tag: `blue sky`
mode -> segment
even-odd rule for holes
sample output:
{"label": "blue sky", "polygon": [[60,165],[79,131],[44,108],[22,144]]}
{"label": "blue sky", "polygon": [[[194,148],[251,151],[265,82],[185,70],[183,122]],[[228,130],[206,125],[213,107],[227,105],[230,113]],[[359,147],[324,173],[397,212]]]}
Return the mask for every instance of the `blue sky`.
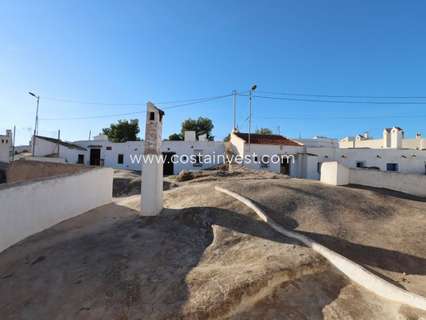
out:
{"label": "blue sky", "polygon": [[[256,82],[259,91],[292,92],[343,95],[426,96],[426,21],[424,17],[426,1],[284,1],[195,1],[10,1],[0,0],[0,131],[16,125],[18,145],[29,141],[34,123],[35,101],[27,92],[32,91],[41,95],[40,118],[64,118],[107,115],[143,111],[144,106],[120,106],[67,103],[46,99],[50,97],[94,102],[143,104],[148,100],[165,101],[224,95],[235,89],[243,92]],[[322,135],[340,137],[369,130],[375,136],[380,135],[383,127],[397,125],[405,128],[407,135],[413,136],[417,130],[426,134],[426,105],[406,105],[338,104],[258,99],[254,101],[253,128],[268,127],[290,137]],[[220,140],[232,129],[232,98],[207,103],[166,110],[164,136],[179,130],[181,121],[189,117],[207,116],[215,122],[214,135]],[[145,118],[141,115],[73,120],[40,120],[39,134],[54,136],[59,128],[65,140],[87,139],[90,129],[93,135],[120,118]],[[238,124],[242,131],[247,130],[248,101],[245,96],[238,99]],[[367,119],[349,119],[357,116],[372,116]],[[143,137],[144,122],[140,129]]]}

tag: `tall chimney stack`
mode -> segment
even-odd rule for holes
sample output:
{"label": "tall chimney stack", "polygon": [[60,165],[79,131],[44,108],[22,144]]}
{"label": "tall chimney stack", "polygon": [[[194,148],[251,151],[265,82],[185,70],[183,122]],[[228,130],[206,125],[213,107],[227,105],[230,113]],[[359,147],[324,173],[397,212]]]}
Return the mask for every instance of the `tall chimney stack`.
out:
{"label": "tall chimney stack", "polygon": [[163,166],[160,149],[162,138],[162,124],[164,112],[158,108],[153,103],[149,102],[147,104],[146,123],[144,147],[144,157],[142,170],[141,201],[141,215],[146,216],[154,216],[159,214],[163,208]]}

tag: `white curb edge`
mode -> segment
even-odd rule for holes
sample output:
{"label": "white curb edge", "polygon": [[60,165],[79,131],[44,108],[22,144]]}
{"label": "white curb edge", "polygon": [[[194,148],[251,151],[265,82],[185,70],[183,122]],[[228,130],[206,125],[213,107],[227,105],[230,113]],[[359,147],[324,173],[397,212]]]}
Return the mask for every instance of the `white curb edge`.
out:
{"label": "white curb edge", "polygon": [[363,287],[381,297],[403,304],[426,311],[426,298],[417,294],[409,292],[394,285],[377,276],[364,268],[360,265],[316,242],[296,232],[286,230],[270,218],[258,207],[250,200],[236,193],[215,185],[215,190],[226,194],[240,201],[253,210],[265,222],[278,232],[288,237],[298,240],[314,250],[325,258],[333,265],[353,281]]}

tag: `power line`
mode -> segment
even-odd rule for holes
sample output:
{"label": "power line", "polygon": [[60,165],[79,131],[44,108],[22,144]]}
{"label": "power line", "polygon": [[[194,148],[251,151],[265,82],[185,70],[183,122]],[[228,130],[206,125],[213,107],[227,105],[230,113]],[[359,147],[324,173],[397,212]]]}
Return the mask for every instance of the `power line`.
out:
{"label": "power line", "polygon": [[140,103],[112,103],[98,102],[90,101],[76,100],[63,98],[49,97],[42,96],[41,99],[44,100],[58,101],[59,102],[74,104],[89,105],[93,105],[114,106],[143,106],[146,104]]}
{"label": "power line", "polygon": [[[280,97],[276,97],[259,95],[255,95],[252,97],[263,99],[280,100],[287,101],[310,102],[328,103],[345,104],[368,104],[391,105],[426,105],[426,101],[424,102],[417,102],[409,101],[411,102],[381,101],[361,101],[339,100],[334,100],[312,99],[292,98]],[[248,95],[244,95],[240,94],[240,96],[246,96]]]}
{"label": "power line", "polygon": [[341,95],[319,94],[302,93],[282,92],[260,91],[257,91],[260,93],[277,95],[292,96],[313,97],[337,98],[351,98],[356,99],[360,98],[371,99],[426,99],[426,96],[385,96],[353,95]]}
{"label": "power line", "polygon": [[392,119],[396,118],[401,119],[408,118],[406,119],[413,118],[426,118],[426,115],[385,115],[363,116],[330,116],[312,115],[307,116],[300,116],[302,117],[294,116],[286,116],[256,117],[256,119],[267,119],[272,120],[272,119],[295,120],[314,120],[323,119],[344,120],[352,120],[375,119]]}
{"label": "power line", "polygon": [[[77,100],[65,98],[51,97],[45,96],[40,97],[44,100],[56,101],[60,102],[73,104],[90,105],[114,106],[145,106],[145,103],[136,103],[120,102],[116,103],[100,102],[93,101]],[[158,105],[160,105],[182,103],[202,102],[205,100],[212,99],[223,96],[215,96],[211,97],[206,97],[177,100],[169,101],[153,102]]]}
{"label": "power line", "polygon": [[[147,110],[143,110],[141,111],[134,112],[115,114],[102,115],[92,116],[72,117],[56,118],[41,118],[40,120],[46,121],[50,121],[54,120],[58,121],[65,120],[80,120],[89,119],[108,118],[126,116],[131,115],[144,114]],[[222,99],[228,97],[229,97],[233,94],[226,94],[228,95],[217,96],[199,99],[197,101],[179,104],[174,105],[163,108],[165,110],[173,109],[188,106],[212,101]]]}

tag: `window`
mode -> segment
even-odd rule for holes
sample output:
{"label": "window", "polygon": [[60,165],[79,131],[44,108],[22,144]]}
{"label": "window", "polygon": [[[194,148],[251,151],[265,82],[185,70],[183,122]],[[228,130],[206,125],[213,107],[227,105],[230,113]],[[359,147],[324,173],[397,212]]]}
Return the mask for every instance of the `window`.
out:
{"label": "window", "polygon": [[359,168],[364,168],[366,167],[365,162],[366,161],[357,161],[356,163],[356,167]]}
{"label": "window", "polygon": [[117,159],[118,164],[123,164],[124,162],[124,155],[122,154],[118,154],[118,161]]}
{"label": "window", "polygon": [[398,163],[387,163],[386,166],[386,170],[388,171],[392,171],[396,172],[399,171],[399,167]]}
{"label": "window", "polygon": [[154,112],[150,112],[150,116],[149,120],[151,120],[151,121],[155,120],[155,113]]}
{"label": "window", "polygon": [[112,147],[111,146],[107,146],[106,149],[107,150],[112,150]]}
{"label": "window", "polygon": [[84,154],[78,154],[78,158],[77,163],[80,164],[84,164]]}
{"label": "window", "polygon": [[317,162],[317,173],[320,174],[321,174],[321,168],[322,162]]}
{"label": "window", "polygon": [[269,166],[269,156],[265,155],[264,154],[261,158],[261,168],[268,168]]}
{"label": "window", "polygon": [[194,150],[195,157],[195,161],[193,162],[193,166],[196,167],[201,167],[203,164],[203,159],[202,150]]}

